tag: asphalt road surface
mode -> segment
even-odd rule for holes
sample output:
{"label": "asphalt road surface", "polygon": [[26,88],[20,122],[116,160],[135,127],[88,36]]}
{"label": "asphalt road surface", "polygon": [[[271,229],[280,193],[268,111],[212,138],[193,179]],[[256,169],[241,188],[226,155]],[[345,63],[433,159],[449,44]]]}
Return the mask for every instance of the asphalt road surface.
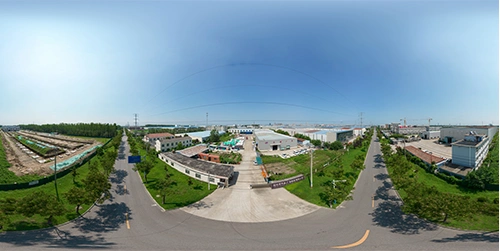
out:
{"label": "asphalt road surface", "polygon": [[328,250],[340,248],[358,250],[499,250],[498,233],[484,233],[466,232],[442,228],[414,217],[404,215],[399,208],[400,202],[393,190],[384,165],[380,158],[380,144],[373,141],[368,152],[365,170],[361,173],[353,193],[353,200],[345,202],[335,210],[322,208],[303,216],[281,221],[254,223],[239,223],[213,220],[199,217],[181,210],[164,211],[155,204],[124,156],[128,155],[128,146],[125,136],[121,149],[121,157],[116,163],[117,172],[111,177],[113,188],[113,198],[105,203],[94,207],[81,219],[50,229],[32,231],[4,233],[0,235],[0,250],[90,250],[101,249],[124,250]]}

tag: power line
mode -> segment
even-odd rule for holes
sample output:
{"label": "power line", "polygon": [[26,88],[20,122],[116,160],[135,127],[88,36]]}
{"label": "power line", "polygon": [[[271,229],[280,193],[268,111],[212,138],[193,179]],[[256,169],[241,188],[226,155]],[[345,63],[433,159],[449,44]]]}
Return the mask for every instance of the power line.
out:
{"label": "power line", "polygon": [[209,71],[220,68],[228,67],[241,66],[245,66],[249,65],[254,66],[265,66],[279,68],[284,69],[298,73],[308,77],[315,80],[320,83],[328,87],[333,90],[347,101],[351,103],[353,106],[357,108],[355,104],[348,99],[341,93],[330,85],[316,77],[307,73],[297,70],[293,68],[271,64],[261,63],[232,63],[230,64],[220,65],[204,69],[201,70],[188,75],[180,79],[169,85],[162,90],[156,93],[156,95],[152,97],[150,101],[153,100],[166,90],[171,87],[172,87],[181,82],[193,76]]}
{"label": "power line", "polygon": [[207,104],[183,108],[160,113],[151,116],[156,116],[170,113],[188,110],[205,107],[218,106],[222,105],[237,104],[268,104],[277,105],[290,106],[320,111],[330,113],[348,116],[348,115],[336,112],[326,110],[322,109],[305,106],[293,104],[284,103],[276,102],[270,102],[262,101],[264,102],[243,101],[238,101],[234,102],[226,102]]}

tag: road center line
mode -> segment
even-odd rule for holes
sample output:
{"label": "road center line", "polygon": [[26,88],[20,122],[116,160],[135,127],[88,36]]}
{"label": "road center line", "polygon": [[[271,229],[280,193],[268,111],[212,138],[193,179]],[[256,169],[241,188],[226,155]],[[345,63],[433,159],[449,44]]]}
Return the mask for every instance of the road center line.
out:
{"label": "road center line", "polygon": [[130,229],[130,226],[128,218],[128,213],[124,214],[126,215],[126,221],[127,229]]}
{"label": "road center line", "polygon": [[366,230],[366,231],[362,238],[356,242],[354,243],[342,246],[335,246],[331,248],[336,248],[341,249],[354,247],[359,245],[363,243],[368,237],[370,230]]}

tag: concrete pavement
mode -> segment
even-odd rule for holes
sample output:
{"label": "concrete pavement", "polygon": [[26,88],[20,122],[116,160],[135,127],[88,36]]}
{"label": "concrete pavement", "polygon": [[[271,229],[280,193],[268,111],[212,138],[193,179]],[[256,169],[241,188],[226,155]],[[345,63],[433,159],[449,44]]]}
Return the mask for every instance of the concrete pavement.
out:
{"label": "concrete pavement", "polygon": [[237,178],[236,183],[228,188],[217,190],[202,200],[187,207],[182,208],[182,210],[191,214],[201,217],[214,220],[233,222],[268,222],[284,220],[299,217],[314,212],[320,208],[315,205],[302,200],[289,192],[285,188],[274,189],[266,188],[250,189],[250,184],[265,183],[260,167],[253,164],[256,157],[256,153],[253,149],[251,139],[245,141],[244,146],[244,150],[240,151],[242,155],[242,162],[238,165],[234,165]]}

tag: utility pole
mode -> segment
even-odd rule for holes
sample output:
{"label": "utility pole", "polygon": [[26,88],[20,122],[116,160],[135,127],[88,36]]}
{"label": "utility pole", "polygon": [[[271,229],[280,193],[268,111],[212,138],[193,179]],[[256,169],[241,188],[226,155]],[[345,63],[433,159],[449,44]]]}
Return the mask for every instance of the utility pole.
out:
{"label": "utility pole", "polygon": [[311,149],[311,156],[310,171],[311,175],[310,173],[310,187],[313,188],[313,149]]}
{"label": "utility pole", "polygon": [[208,112],[206,112],[206,130],[208,130]]}
{"label": "utility pole", "polygon": [[59,194],[58,195],[57,179],[57,154],[54,159],[55,162],[54,167],[54,174],[55,188],[56,192],[57,200],[60,201]]}
{"label": "utility pole", "polygon": [[138,117],[137,119],[138,114],[137,113],[133,114],[135,115],[135,129],[137,129],[137,121]]}
{"label": "utility pole", "polygon": [[363,128],[363,112],[361,112],[360,115],[360,122],[361,126],[359,127]]}

